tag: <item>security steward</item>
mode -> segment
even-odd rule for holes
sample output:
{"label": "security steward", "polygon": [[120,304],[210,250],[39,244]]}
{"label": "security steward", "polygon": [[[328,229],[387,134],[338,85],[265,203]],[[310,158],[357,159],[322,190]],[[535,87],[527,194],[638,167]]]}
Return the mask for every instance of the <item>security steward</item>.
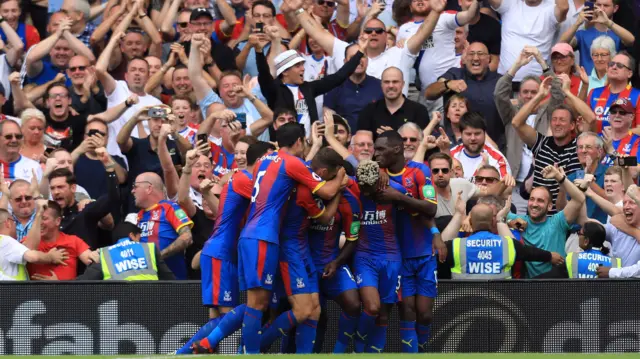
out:
{"label": "security steward", "polygon": [[136,280],[176,280],[175,276],[166,264],[162,259],[157,246],[153,243],[140,243],[140,229],[127,221],[118,225],[113,233],[113,237],[119,238],[116,244],[108,247],[100,248],[100,262],[90,265],[82,275],[77,278],[77,280],[125,280],[129,281]]}
{"label": "security steward", "polygon": [[448,250],[447,263],[451,268],[451,275],[453,280],[482,280],[511,279],[512,275],[511,270],[515,262],[519,260],[526,261],[551,262],[555,264],[565,261],[559,254],[524,245],[510,236],[502,236],[498,234],[498,224],[506,228],[507,233],[511,232],[504,222],[504,218],[506,214],[498,213],[488,204],[476,204],[470,212],[470,221],[473,232],[468,238],[457,238],[446,242]]}
{"label": "security steward", "polygon": [[567,255],[566,262],[566,266],[556,267],[547,275],[543,278],[598,278],[598,268],[601,267],[621,268],[621,259],[609,256],[609,248],[603,246],[606,239],[606,231],[604,226],[595,220],[588,220],[577,233],[579,238],[579,247],[584,251],[580,252],[572,252]]}

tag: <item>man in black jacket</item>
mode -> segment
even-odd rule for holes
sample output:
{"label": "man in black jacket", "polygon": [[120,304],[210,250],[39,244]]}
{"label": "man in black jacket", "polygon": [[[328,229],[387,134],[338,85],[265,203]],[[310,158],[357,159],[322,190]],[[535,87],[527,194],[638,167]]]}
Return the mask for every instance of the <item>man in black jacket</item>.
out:
{"label": "man in black jacket", "polygon": [[326,93],[339,86],[354,72],[359,64],[368,43],[367,35],[362,35],[357,45],[360,50],[341,68],[335,73],[318,80],[309,82],[304,81],[304,59],[296,50],[288,50],[278,55],[275,59],[276,80],[271,74],[267,60],[262,47],[256,46],[256,60],[259,73],[258,80],[262,93],[265,97],[270,108],[276,108],[280,107],[294,109],[298,116],[298,123],[304,124],[307,136],[311,133],[312,122],[318,121],[318,112],[316,106],[315,98]]}
{"label": "man in black jacket", "polygon": [[110,245],[113,243],[99,243],[98,222],[113,211],[117,211],[120,202],[118,182],[115,172],[115,163],[103,147],[95,150],[105,168],[108,182],[107,193],[91,203],[82,206],[75,200],[76,180],[72,172],[66,168],[60,168],[51,172],[48,177],[52,199],[62,207],[62,218],[60,229],[63,233],[77,236],[84,240],[92,249]]}

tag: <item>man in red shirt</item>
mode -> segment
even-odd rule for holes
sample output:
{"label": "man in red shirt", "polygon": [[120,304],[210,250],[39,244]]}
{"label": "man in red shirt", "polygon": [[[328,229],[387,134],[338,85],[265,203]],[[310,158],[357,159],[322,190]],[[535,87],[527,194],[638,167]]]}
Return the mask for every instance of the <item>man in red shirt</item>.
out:
{"label": "man in red shirt", "polygon": [[91,251],[89,246],[83,240],[76,236],[65,234],[59,231],[62,210],[59,204],[53,201],[37,201],[38,208],[32,229],[37,237],[38,233],[41,239],[36,248],[30,248],[46,253],[53,248],[63,249],[67,252],[68,256],[63,265],[28,263],[27,268],[31,279],[36,280],[71,280],[76,278],[78,261],[79,260],[87,266],[97,260],[97,255]]}

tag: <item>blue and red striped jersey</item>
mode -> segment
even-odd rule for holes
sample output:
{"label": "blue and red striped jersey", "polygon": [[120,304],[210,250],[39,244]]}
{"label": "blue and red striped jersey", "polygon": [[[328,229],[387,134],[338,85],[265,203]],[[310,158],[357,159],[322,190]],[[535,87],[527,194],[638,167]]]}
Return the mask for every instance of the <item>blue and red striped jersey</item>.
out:
{"label": "blue and red striped jersey", "polygon": [[242,227],[245,214],[250,202],[251,194],[253,187],[252,175],[246,170],[241,170],[234,173],[229,179],[228,183],[224,185],[219,200],[219,206],[217,214],[213,233],[209,239],[205,243],[202,253],[211,257],[219,259],[237,262],[237,241]]}
{"label": "blue and red striped jersey", "polygon": [[212,161],[214,166],[213,172],[215,175],[220,177],[226,174],[232,170],[237,168],[237,165],[235,161],[235,154],[228,151],[223,146],[219,146],[212,142],[210,142],[211,154]]}
{"label": "blue and red striped jersey", "polygon": [[332,220],[327,226],[312,220],[309,233],[309,241],[312,258],[316,267],[320,269],[337,258],[340,252],[340,238],[343,231],[347,241],[354,241],[358,239],[360,228],[361,204],[355,192],[358,192],[357,184],[351,178],[347,186],[343,191],[338,208]]}
{"label": "blue and red striped jersey", "polygon": [[[397,233],[401,248],[403,258],[413,258],[425,256],[432,254],[432,247],[433,235],[425,223],[425,219],[421,216],[407,211],[401,211],[398,215],[398,229]],[[437,197],[430,178],[430,170],[425,164],[409,161],[400,173],[394,174],[387,171],[391,180],[403,186],[412,197],[430,202],[437,205]]]}
{"label": "blue and red striped jersey", "polygon": [[[167,200],[163,200],[147,209],[139,211],[137,218],[138,220],[138,227],[142,230],[140,242],[156,244],[160,250],[163,250],[173,243],[178,237],[178,231],[185,226],[193,227],[193,222],[180,207],[178,204]],[[177,279],[186,279],[187,275],[186,264],[183,254],[177,254],[164,259],[166,263],[175,275]]]}
{"label": "blue and red striped jersey", "polygon": [[280,247],[292,253],[298,253],[302,259],[310,256],[310,251],[308,239],[308,232],[311,220],[319,217],[324,213],[325,209],[324,203],[320,198],[316,199],[308,188],[303,185],[299,184],[293,189],[285,208],[285,216],[286,220],[282,225],[280,237]]}
{"label": "blue and red striped jersey", "polygon": [[293,188],[299,183],[310,189],[314,193],[326,183],[316,174],[309,171],[300,158],[294,156],[281,149],[262,157],[254,166],[254,180],[253,189],[247,222],[241,233],[240,238],[246,238],[257,239],[277,244],[279,243],[279,235],[281,224],[285,214],[284,207]]}
{"label": "blue and red striped jersey", "polygon": [[[361,225],[358,243],[356,250],[356,254],[377,259],[383,259],[393,261],[401,261],[401,254],[396,229],[400,208],[392,203],[376,203],[370,198],[358,191],[358,196],[362,206]],[[405,195],[409,195],[405,188],[394,181],[390,181],[390,186]]]}
{"label": "blue and red striped jersey", "polygon": [[640,146],[640,136],[630,133],[626,136],[619,140],[613,140],[612,145],[615,151],[621,154],[632,156],[638,156],[638,150]]}

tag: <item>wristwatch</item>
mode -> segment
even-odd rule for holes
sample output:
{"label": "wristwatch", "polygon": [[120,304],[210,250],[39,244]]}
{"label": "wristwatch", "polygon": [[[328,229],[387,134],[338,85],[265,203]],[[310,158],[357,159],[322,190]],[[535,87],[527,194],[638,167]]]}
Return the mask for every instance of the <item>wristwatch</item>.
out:
{"label": "wristwatch", "polygon": [[303,8],[300,8],[294,11],[294,15],[297,16],[301,14],[305,11]]}
{"label": "wristwatch", "polygon": [[450,80],[445,80],[444,83],[445,88],[448,90],[450,90],[449,86],[448,85],[448,84]]}

